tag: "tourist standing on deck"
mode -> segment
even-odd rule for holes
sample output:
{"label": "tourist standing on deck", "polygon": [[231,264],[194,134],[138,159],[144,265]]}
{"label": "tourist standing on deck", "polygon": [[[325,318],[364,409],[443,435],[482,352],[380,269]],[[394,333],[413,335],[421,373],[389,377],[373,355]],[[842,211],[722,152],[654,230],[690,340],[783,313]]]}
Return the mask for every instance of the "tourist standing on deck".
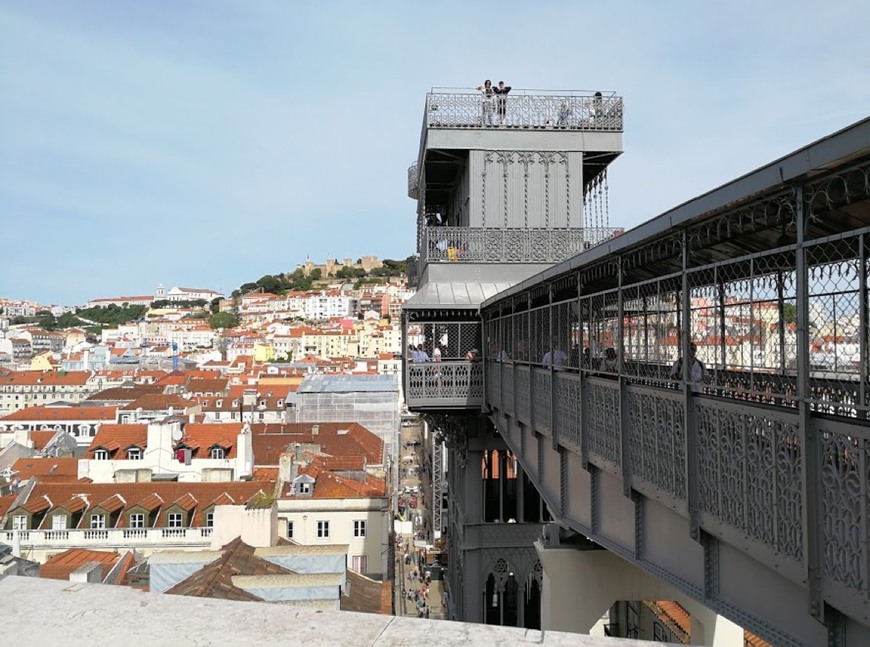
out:
{"label": "tourist standing on deck", "polygon": [[491,80],[486,80],[482,85],[477,87],[477,90],[481,92],[483,96],[482,109],[482,125],[493,125],[493,116],[495,95]]}
{"label": "tourist standing on deck", "polygon": [[506,112],[506,101],[507,95],[511,90],[511,86],[505,86],[504,81],[499,81],[498,87],[493,90],[493,91],[496,96],[497,107],[499,116],[499,125],[503,125],[505,120]]}

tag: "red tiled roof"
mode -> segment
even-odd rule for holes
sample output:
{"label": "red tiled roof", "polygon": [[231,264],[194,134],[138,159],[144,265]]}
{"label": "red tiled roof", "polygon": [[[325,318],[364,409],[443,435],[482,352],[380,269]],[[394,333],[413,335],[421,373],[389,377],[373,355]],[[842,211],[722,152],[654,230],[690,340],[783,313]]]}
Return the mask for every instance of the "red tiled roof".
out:
{"label": "red tiled roof", "polygon": [[130,387],[112,387],[98,392],[88,397],[87,400],[94,401],[131,402],[144,395],[156,393],[163,393],[163,386],[156,384],[141,384]]}
{"label": "red tiled roof", "polygon": [[92,375],[87,371],[39,371],[29,370],[27,371],[15,371],[5,375],[0,375],[0,385],[34,385],[39,384],[43,386],[84,386]]}
{"label": "red tiled roof", "polygon": [[242,542],[239,537],[223,547],[223,555],[165,592],[172,594],[223,599],[253,601],[263,601],[260,597],[234,586],[232,579],[235,575],[265,576],[293,574],[293,572],[267,560],[254,555],[254,548]]}
{"label": "red tiled roof", "polygon": [[[196,501],[189,524],[197,528],[204,525],[203,513],[214,505],[223,504],[242,505],[260,491],[273,492],[274,483],[261,481],[209,482],[141,482],[119,483],[88,483],[81,481],[73,483],[61,483],[45,482],[37,477],[32,491],[21,508],[36,515],[51,508],[75,505],[74,498],[87,502],[89,508],[104,504],[113,505],[110,500],[116,495],[125,505],[118,510],[128,510],[134,507],[143,508],[153,512],[159,508],[164,510],[187,495]],[[127,515],[122,511],[118,516],[117,527],[126,527]],[[89,515],[82,515],[85,521]]]}
{"label": "red tiled roof", "polygon": [[33,443],[33,448],[38,451],[44,449],[51,440],[57,433],[55,430],[37,430],[30,432],[30,438]]}
{"label": "red tiled roof", "polygon": [[41,422],[62,421],[88,421],[115,420],[116,407],[87,406],[83,407],[53,407],[39,406],[22,409],[0,418],[0,422],[19,421],[37,421]]}
{"label": "red tiled roof", "polygon": [[236,445],[237,437],[242,427],[242,423],[192,423],[185,425],[183,438],[179,441],[179,445],[183,445],[193,450],[196,458],[209,458],[206,454],[212,447],[219,446],[226,450],[225,458],[235,458],[237,454],[237,449]]}
{"label": "red tiled roof", "polygon": [[[364,456],[368,465],[383,465],[383,440],[358,423],[330,423],[321,423],[252,424],[252,442],[256,466],[267,466],[278,465],[279,456],[297,443],[320,445],[322,453],[335,457]],[[317,434],[312,432],[317,425]]]}
{"label": "red tiled roof", "polygon": [[133,446],[145,449],[147,442],[147,424],[107,424],[101,426],[88,447],[87,454],[89,458],[93,458],[95,450],[103,448],[111,452],[121,449],[125,450]]}
{"label": "red tiled roof", "polygon": [[18,473],[17,477],[22,480],[37,476],[42,478],[63,479],[75,481],[78,477],[78,458],[22,458],[13,463],[12,470]]}
{"label": "red tiled roof", "polygon": [[102,571],[101,580],[105,578],[112,567],[116,564],[120,557],[118,552],[99,551],[80,548],[72,548],[48,559],[40,568],[39,577],[44,578],[64,580],[69,580],[69,575],[82,566],[92,563],[98,563],[102,565]]}
{"label": "red tiled roof", "polygon": [[146,394],[127,404],[120,408],[123,410],[135,410],[140,408],[145,411],[162,411],[167,410],[171,407],[182,411],[188,408],[196,406],[196,402],[181,397],[173,394]]}
{"label": "red tiled roof", "polygon": [[18,497],[17,493],[4,496],[0,496],[0,518],[6,515],[6,514]]}

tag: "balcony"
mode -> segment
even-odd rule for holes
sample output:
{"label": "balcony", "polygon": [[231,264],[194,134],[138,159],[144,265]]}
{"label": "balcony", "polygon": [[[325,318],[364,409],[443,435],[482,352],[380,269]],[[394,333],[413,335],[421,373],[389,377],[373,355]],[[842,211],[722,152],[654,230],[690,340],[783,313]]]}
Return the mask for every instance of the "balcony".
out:
{"label": "balcony", "polygon": [[613,93],[585,93],[513,89],[505,99],[504,108],[504,119],[499,118],[500,105],[496,97],[487,98],[481,92],[449,88],[434,88],[427,96],[425,123],[430,128],[486,128],[493,127],[582,131],[623,132],[623,99]]}
{"label": "balcony", "polygon": [[195,528],[141,528],[46,530],[0,530],[0,542],[11,545],[14,543],[16,534],[22,548],[41,550],[46,549],[65,549],[78,547],[95,548],[141,548],[162,547],[209,548],[213,527],[197,527]]}
{"label": "balcony", "polygon": [[592,247],[621,234],[624,229],[606,227],[574,229],[560,228],[528,228],[504,229],[443,226],[439,227],[424,227],[422,231],[420,255],[423,262],[506,263],[557,263],[568,259]]}
{"label": "balcony", "polygon": [[456,361],[407,364],[408,378],[408,386],[405,398],[409,409],[433,409],[478,408],[483,404],[483,365],[479,362]]}

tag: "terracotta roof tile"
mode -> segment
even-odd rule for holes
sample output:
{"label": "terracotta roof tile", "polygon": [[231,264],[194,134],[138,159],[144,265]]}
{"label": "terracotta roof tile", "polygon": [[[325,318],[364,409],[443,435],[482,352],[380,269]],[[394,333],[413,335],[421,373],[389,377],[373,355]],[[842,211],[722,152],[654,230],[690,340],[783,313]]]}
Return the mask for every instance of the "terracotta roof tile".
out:
{"label": "terracotta roof tile", "polygon": [[167,410],[171,407],[177,410],[183,411],[191,407],[196,406],[196,402],[184,398],[178,395],[172,394],[155,394],[145,394],[121,407],[122,410],[135,410],[140,408],[145,411],[162,411]]}
{"label": "terracotta roof tile", "polygon": [[70,575],[81,566],[92,563],[98,563],[102,565],[102,571],[101,580],[105,578],[108,573],[121,557],[118,552],[99,551],[80,548],[72,548],[48,559],[40,568],[39,576],[43,578],[68,580]]}
{"label": "terracotta roof tile", "polygon": [[66,421],[90,421],[115,420],[116,407],[87,406],[83,407],[54,407],[40,406],[26,408],[0,418],[0,422],[21,421],[36,421],[43,422]]}
{"label": "terracotta roof tile", "polygon": [[[74,483],[62,483],[44,482],[36,476],[34,487],[22,508],[35,514],[46,511],[59,503],[68,504],[74,497],[81,496],[93,506],[107,501],[114,495],[118,495],[125,503],[124,510],[143,507],[151,512],[169,507],[171,503],[179,500],[185,495],[189,495],[199,503],[195,508],[189,525],[200,528],[204,523],[203,513],[215,503],[242,504],[260,491],[271,492],[274,488],[274,483],[261,481],[223,482],[141,482],[119,483],[86,483],[80,480]],[[122,512],[117,527],[125,527],[127,515]]]}
{"label": "terracotta roof tile", "polygon": [[235,586],[231,578],[237,575],[260,576],[293,574],[293,572],[269,561],[254,555],[254,548],[242,542],[240,537],[223,547],[223,555],[165,592],[171,594],[237,600],[262,601],[259,597]]}
{"label": "terracotta roof tile", "polygon": [[78,478],[78,458],[48,458],[23,458],[16,461],[12,466],[12,470],[16,472],[19,479],[22,480],[37,476],[43,477],[47,476],[52,477],[60,477],[75,480]]}
{"label": "terracotta roof tile", "polygon": [[0,496],[0,519],[6,514],[18,497],[17,493],[4,496]]}
{"label": "terracotta roof tile", "polygon": [[93,458],[95,450],[102,448],[108,450],[112,456],[119,450],[125,450],[131,447],[138,447],[144,450],[147,443],[147,424],[107,424],[101,426],[89,445],[87,452],[88,458]]}
{"label": "terracotta roof tile", "polygon": [[88,397],[87,400],[94,401],[131,402],[146,394],[158,394],[163,393],[164,387],[159,385],[145,384],[139,384],[139,385],[123,387],[112,387],[98,392]]}
{"label": "terracotta roof tile", "polygon": [[208,458],[207,453],[215,446],[222,447],[226,452],[225,458],[236,458],[236,452],[237,437],[242,428],[242,423],[192,423],[185,425],[183,438],[179,441],[179,445],[183,445],[193,450],[196,458]]}
{"label": "terracotta roof tile", "polygon": [[[384,443],[379,437],[358,423],[330,423],[319,423],[252,424],[252,442],[256,466],[276,466],[281,454],[293,447],[295,443],[319,445],[323,453],[337,457],[364,456],[368,465],[383,465]],[[316,425],[318,433],[313,433]]]}

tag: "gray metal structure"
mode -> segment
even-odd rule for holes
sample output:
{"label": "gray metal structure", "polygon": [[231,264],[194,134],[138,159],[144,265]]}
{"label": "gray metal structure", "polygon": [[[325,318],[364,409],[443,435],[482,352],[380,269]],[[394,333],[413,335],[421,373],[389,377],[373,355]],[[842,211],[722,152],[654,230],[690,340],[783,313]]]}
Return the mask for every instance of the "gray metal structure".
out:
{"label": "gray metal structure", "polygon": [[[607,167],[622,151],[622,99],[611,93],[512,91],[506,102],[467,90],[433,89],[426,99],[418,160],[408,169],[408,196],[417,201],[417,293],[402,309],[405,354],[404,393],[409,409],[426,413],[436,438],[448,440],[447,477],[448,520],[440,519],[441,496],[433,502],[433,529],[447,528],[449,563],[449,612],[450,618],[539,628],[542,566],[532,545],[550,515],[507,446],[480,412],[484,402],[484,341],[481,335],[480,306],[484,301],[543,270],[621,234],[622,230],[608,227]],[[437,439],[433,447],[433,478],[439,479],[441,443]],[[422,346],[423,354],[407,352],[410,342]]]}
{"label": "gray metal structure", "polygon": [[[870,645],[870,294],[867,283],[870,272],[870,120],[865,120],[733,181],[488,299],[483,305],[485,347],[501,349],[485,359],[485,410],[561,524],[577,531],[777,645]],[[545,365],[542,356],[563,348],[564,363]],[[690,356],[694,344],[703,368],[677,358]]]}

